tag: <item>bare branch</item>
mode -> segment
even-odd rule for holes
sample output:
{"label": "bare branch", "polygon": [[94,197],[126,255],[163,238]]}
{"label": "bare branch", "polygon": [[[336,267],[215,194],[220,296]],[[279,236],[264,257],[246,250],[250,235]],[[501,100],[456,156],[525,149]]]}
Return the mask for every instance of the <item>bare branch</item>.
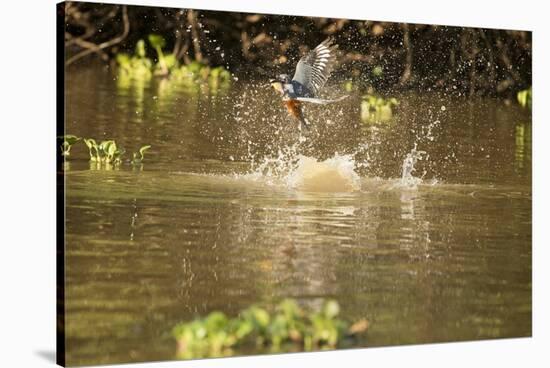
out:
{"label": "bare branch", "polygon": [[199,34],[197,21],[197,17],[194,10],[189,9],[187,13],[188,22],[191,26],[192,38],[193,38],[192,43],[193,43],[195,60],[199,62],[203,62],[203,57],[200,44]]}
{"label": "bare branch", "polygon": [[94,53],[100,53],[104,49],[112,46],[119,43],[125,39],[129,32],[130,28],[130,24],[128,18],[127,7],[125,4],[122,9],[122,13],[124,26],[123,31],[121,35],[103,43],[99,44],[95,44],[87,41],[81,40],[81,45],[87,45],[85,46],[81,46],[87,48],[66,61],[67,66],[87,55]]}

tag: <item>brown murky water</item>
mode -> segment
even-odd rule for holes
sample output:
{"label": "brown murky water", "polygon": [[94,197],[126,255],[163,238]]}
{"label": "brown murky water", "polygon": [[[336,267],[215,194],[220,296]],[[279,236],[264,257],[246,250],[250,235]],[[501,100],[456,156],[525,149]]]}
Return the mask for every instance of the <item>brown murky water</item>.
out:
{"label": "brown murky water", "polygon": [[[215,94],[207,89],[188,90],[163,81],[140,83],[117,80],[109,70],[88,67],[67,73],[67,133],[99,139],[113,138],[127,150],[127,158],[143,144],[153,145],[141,168],[129,165],[99,170],[89,163],[85,145],[74,145],[66,175],[66,300],[67,364],[77,365],[175,359],[175,344],[169,332],[176,323],[220,309],[231,315],[255,302],[273,304],[288,296],[314,307],[324,298],[338,299],[346,319],[368,318],[370,325],[365,346],[378,346],[524,336],[531,336],[531,117],[524,109],[492,99],[453,99],[435,95],[403,95],[396,120],[388,125],[364,126],[359,120],[359,95],[329,108],[314,107],[305,112],[318,128],[303,142],[274,95],[266,86],[238,81],[230,91]],[[414,147],[423,153],[407,180],[401,180],[404,160]]]}

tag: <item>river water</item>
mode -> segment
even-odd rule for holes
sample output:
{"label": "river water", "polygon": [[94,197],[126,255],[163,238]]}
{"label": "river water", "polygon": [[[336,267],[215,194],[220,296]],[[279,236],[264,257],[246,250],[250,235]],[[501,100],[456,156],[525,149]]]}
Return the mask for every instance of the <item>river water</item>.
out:
{"label": "river water", "polygon": [[[66,169],[66,310],[67,365],[81,365],[175,359],[176,345],[170,334],[174,324],[220,310],[232,315],[254,303],[273,305],[287,296],[314,310],[326,298],[335,298],[341,305],[343,319],[367,318],[370,324],[363,347],[530,336],[532,331],[531,316],[532,261],[531,116],[526,110],[498,99],[446,97],[435,93],[397,95],[400,104],[394,121],[386,124],[361,124],[359,95],[353,94],[338,105],[309,107],[305,113],[316,128],[300,133],[268,85],[238,80],[228,91],[176,86],[162,79],[144,82],[122,80],[103,66],[68,70],[66,92],[66,133],[86,137],[113,139],[126,150],[126,158],[146,143],[152,146],[141,166],[98,167],[88,161],[88,149],[80,142],[73,147]],[[334,84],[328,92],[338,96],[340,88]]]}

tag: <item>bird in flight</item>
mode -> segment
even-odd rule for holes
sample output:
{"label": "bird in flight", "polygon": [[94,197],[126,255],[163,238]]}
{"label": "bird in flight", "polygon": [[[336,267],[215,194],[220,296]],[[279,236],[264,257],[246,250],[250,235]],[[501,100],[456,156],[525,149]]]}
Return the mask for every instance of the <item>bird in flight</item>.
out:
{"label": "bird in flight", "polygon": [[333,69],[336,62],[336,52],[338,45],[333,43],[333,39],[329,37],[314,49],[302,57],[297,64],[295,73],[292,79],[286,74],[282,74],[275,78],[270,80],[271,85],[282,97],[289,114],[300,122],[300,130],[302,125],[309,129],[309,123],[305,118],[302,109],[303,102],[323,105],[340,101],[347,97],[346,95],[333,100],[323,99],[317,97],[319,91],[324,85],[328,79]]}

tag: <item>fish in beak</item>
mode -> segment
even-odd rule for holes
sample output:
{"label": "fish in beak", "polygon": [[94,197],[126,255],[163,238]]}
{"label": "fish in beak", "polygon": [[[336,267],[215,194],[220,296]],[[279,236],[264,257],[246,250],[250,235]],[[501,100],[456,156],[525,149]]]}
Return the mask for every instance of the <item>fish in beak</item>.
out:
{"label": "fish in beak", "polygon": [[284,94],[283,86],[282,82],[279,81],[275,79],[270,79],[270,84],[276,91],[282,95]]}

